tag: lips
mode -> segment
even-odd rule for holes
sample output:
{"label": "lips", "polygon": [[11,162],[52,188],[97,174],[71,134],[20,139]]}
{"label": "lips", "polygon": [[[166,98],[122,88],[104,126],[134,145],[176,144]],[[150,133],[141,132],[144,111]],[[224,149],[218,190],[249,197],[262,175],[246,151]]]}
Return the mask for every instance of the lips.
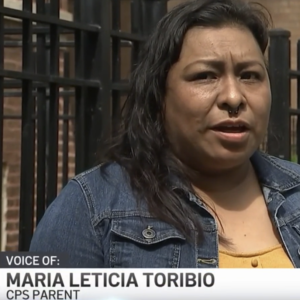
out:
{"label": "lips", "polygon": [[225,120],[223,121],[218,123],[211,127],[212,130],[227,133],[242,133],[248,131],[250,127],[249,127],[248,123],[242,120],[234,120],[236,121],[229,120]]}
{"label": "lips", "polygon": [[246,126],[242,125],[221,125],[219,126],[213,127],[213,130],[228,133],[241,133],[246,131],[249,129]]}

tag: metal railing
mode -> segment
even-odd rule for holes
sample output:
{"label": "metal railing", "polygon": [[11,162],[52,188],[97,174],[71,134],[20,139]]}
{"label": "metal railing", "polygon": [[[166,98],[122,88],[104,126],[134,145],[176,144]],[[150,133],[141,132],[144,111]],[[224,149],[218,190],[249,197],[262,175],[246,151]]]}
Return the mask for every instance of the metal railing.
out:
{"label": "metal railing", "polygon": [[[300,111],[300,41],[298,41],[297,48],[297,70],[291,70],[291,45],[290,38],[291,34],[289,31],[282,29],[275,29],[270,32],[269,63],[270,78],[272,93],[272,105],[267,145],[268,153],[278,157],[300,163],[300,119],[299,121]],[[295,100],[296,108],[292,108],[291,87],[292,80],[297,80],[297,94]]]}
{"label": "metal railing", "polygon": [[[122,14],[121,5],[125,1],[115,0],[105,0],[73,1],[73,21],[60,19],[60,0],[36,0],[36,11],[33,11],[33,0],[23,0],[22,10],[13,9],[4,6],[4,1],[0,0],[0,157],[2,157],[0,171],[2,171],[3,154],[3,132],[5,120],[21,120],[20,200],[19,205],[19,250],[28,250],[33,230],[43,215],[46,208],[56,198],[59,183],[63,187],[72,175],[69,171],[70,164],[69,155],[70,134],[74,135],[75,153],[75,173],[79,173],[95,164],[97,151],[101,151],[101,146],[112,134],[114,121],[119,118],[122,97],[126,95],[129,81],[121,79],[121,57],[124,48],[131,50],[131,66],[134,66],[139,50],[145,39],[157,22],[167,12],[167,0],[133,0],[129,2],[131,13],[131,32],[125,32],[121,30],[120,22]],[[9,48],[21,49],[22,68],[18,71],[5,68],[5,51]],[[13,98],[20,98],[21,115],[5,114],[5,102]],[[18,20],[18,26],[6,26],[6,17]],[[62,124],[61,131],[58,124]]]}

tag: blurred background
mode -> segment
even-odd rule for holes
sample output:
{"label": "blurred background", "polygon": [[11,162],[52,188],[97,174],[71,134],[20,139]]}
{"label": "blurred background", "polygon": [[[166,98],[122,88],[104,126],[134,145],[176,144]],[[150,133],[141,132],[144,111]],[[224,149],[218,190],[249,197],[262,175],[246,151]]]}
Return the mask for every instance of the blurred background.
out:
{"label": "blurred background", "polygon": [[[105,140],[113,134],[120,115],[120,109],[128,88],[127,80],[138,56],[139,51],[147,37],[163,15],[182,0],[35,0],[0,0],[0,156],[2,157],[0,169],[2,181],[0,188],[1,197],[0,210],[0,246],[2,251],[27,250],[33,230],[48,206],[68,180],[78,173],[96,164],[96,153],[101,151],[101,146]],[[300,157],[298,142],[298,118],[300,102],[299,88],[300,64],[299,40],[300,36],[300,0],[259,0],[273,15],[274,28],[270,33],[270,46],[267,54],[269,61],[273,98],[273,105],[269,132],[261,148],[276,156],[297,162]]]}

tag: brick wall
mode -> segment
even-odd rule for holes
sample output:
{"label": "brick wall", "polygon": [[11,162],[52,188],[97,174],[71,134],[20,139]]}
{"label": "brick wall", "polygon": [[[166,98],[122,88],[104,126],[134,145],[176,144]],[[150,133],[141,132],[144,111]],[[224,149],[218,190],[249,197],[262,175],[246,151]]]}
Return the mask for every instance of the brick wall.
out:
{"label": "brick wall", "polygon": [[[2,198],[3,217],[2,232],[2,242],[1,249],[11,250],[9,251],[17,250],[18,246],[19,213],[20,189],[20,170],[21,148],[21,120],[13,119],[6,119],[4,123],[3,161],[6,168],[4,174],[6,175],[4,185],[3,183],[4,190]],[[5,48],[5,69],[21,71],[22,60],[21,55],[21,48],[12,48]],[[19,97],[5,97],[4,106],[4,115],[21,115],[21,98]],[[69,177],[74,176],[74,146],[72,122],[69,122],[70,129],[69,140],[69,159],[70,163],[69,172]],[[58,173],[58,191],[61,187],[62,151],[62,125],[63,121],[59,121],[59,150]],[[68,20],[70,17],[65,11],[68,7],[68,0],[63,0],[61,3],[61,17]],[[11,0],[6,1],[5,6],[20,9],[21,1]],[[19,21],[5,20],[5,27],[15,27],[20,26]],[[20,40],[21,36],[5,36],[6,40]],[[62,115],[63,99],[60,99],[59,108]],[[61,59],[61,74],[63,71],[63,63]],[[22,90],[12,90],[10,89],[5,92],[20,91]]]}
{"label": "brick wall", "polygon": [[[7,166],[8,169],[6,193],[7,198],[6,227],[7,232],[6,243],[7,250],[13,249],[17,242],[18,224],[19,209],[18,208],[19,204],[20,184],[20,152],[21,120],[4,120],[4,130],[3,153],[3,160]],[[21,50],[17,48],[5,48],[5,68],[9,70],[20,70],[21,66]],[[20,115],[21,111],[20,98],[16,97],[10,97],[4,99],[4,115]],[[6,27],[14,26],[14,22],[6,21]],[[11,91],[13,90],[5,90],[4,92]],[[10,40],[14,40],[13,36]],[[19,91],[18,89],[13,91]]]}

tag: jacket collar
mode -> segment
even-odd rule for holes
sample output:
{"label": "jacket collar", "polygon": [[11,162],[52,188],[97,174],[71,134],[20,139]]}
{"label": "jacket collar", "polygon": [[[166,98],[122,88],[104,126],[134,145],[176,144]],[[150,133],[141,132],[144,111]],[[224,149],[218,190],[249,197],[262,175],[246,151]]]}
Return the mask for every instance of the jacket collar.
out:
{"label": "jacket collar", "polygon": [[[287,161],[274,157],[260,151],[256,151],[250,159],[251,162],[254,168],[261,186],[280,192],[284,192],[292,189],[296,187],[300,186],[300,165]],[[173,190],[181,190],[185,191],[186,189],[178,178],[174,178],[171,174],[171,183]]]}
{"label": "jacket collar", "polygon": [[258,179],[261,185],[280,192],[284,192],[292,189],[296,187],[300,186],[300,165],[287,161],[277,158],[261,152],[257,151],[250,159],[258,177]]}

